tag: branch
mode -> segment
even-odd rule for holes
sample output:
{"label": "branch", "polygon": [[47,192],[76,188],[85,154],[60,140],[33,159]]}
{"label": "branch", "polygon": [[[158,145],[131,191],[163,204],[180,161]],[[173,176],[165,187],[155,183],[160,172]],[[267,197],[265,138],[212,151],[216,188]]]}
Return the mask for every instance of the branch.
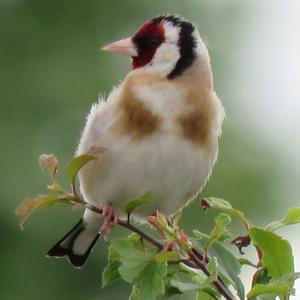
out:
{"label": "branch", "polygon": [[118,225],[119,225],[128,229],[136,233],[141,236],[141,237],[149,242],[154,245],[161,250],[163,249],[163,244],[150,235],[144,232],[137,227],[133,225],[127,221],[123,221],[118,219]]}
{"label": "branch", "polygon": [[[214,282],[214,284],[218,291],[224,296],[226,300],[233,300],[235,299],[231,292],[230,292],[224,284],[222,280],[221,280],[219,276]],[[190,256],[190,260],[202,270],[205,275],[210,276],[210,273],[207,268],[206,265],[205,261],[199,259],[195,253],[195,249],[192,249],[189,254]]]}
{"label": "branch", "polygon": [[[202,255],[194,248],[190,248],[192,249],[188,252],[189,258],[182,261],[186,265],[193,268],[202,270],[205,275],[209,276],[211,275],[206,266],[208,259],[204,260]],[[144,239],[154,245],[161,250],[163,249],[163,244],[155,238],[147,233],[143,231],[128,221],[129,220],[125,221],[118,219],[117,222],[118,225],[128,229],[129,230],[136,233]],[[214,281],[214,284],[217,290],[224,296],[226,300],[235,300],[235,298],[232,294],[227,288],[221,278],[218,276],[217,280]],[[102,215],[103,209],[94,206],[88,203],[81,199],[78,199],[85,207],[101,215]]]}

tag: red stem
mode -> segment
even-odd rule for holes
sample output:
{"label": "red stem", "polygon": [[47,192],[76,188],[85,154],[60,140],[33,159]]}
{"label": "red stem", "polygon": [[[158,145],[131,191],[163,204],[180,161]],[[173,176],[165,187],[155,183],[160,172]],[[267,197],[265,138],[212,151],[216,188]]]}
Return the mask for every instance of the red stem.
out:
{"label": "red stem", "polygon": [[[205,275],[210,276],[210,272],[208,270],[206,266],[206,263],[202,260],[200,260],[194,252],[194,249],[192,249],[189,253],[190,260],[197,266],[202,270]],[[231,292],[230,292],[220,279],[219,278],[213,282],[218,291],[224,296],[226,300],[233,300],[235,299]]]}
{"label": "red stem", "polygon": [[118,220],[118,224],[121,226],[126,228],[138,234],[144,239],[148,241],[152,244],[158,247],[160,250],[163,249],[163,244],[157,240],[153,237],[142,231],[138,228],[130,223],[129,223],[126,221]]}

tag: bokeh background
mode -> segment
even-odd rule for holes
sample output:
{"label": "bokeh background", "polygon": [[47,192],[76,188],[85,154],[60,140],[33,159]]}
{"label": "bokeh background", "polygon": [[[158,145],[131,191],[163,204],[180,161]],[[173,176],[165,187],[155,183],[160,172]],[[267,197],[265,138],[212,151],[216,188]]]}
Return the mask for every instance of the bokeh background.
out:
{"label": "bokeh background", "polygon": [[[218,163],[203,195],[223,198],[245,211],[249,218],[258,225],[264,225],[271,221],[282,217],[289,206],[299,206],[300,158],[300,2],[296,0],[255,0],[251,1],[169,0],[112,0],[108,1],[94,0],[85,1],[73,0],[0,0],[0,222],[1,250],[0,267],[0,299],[127,299],[130,292],[129,286],[121,281],[101,291],[101,271],[106,263],[107,243],[100,241],[84,269],[75,271],[65,260],[45,259],[45,253],[80,217],[81,211],[72,212],[69,207],[61,206],[37,213],[29,220],[23,233],[19,229],[14,209],[23,198],[44,191],[48,180],[47,174],[40,171],[37,165],[37,157],[42,153],[55,153],[63,170],[73,154],[90,105],[102,94],[107,95],[114,84],[124,77],[130,66],[127,58],[97,51],[100,46],[131,34],[146,20],[163,13],[177,13],[197,23],[202,35],[209,46],[215,78],[215,88],[225,106],[228,118],[225,122]],[[182,220],[183,226],[189,230],[196,228],[209,232],[213,223],[214,213],[203,214],[196,202],[186,209]],[[300,227],[294,226],[279,232],[292,241],[298,270],[300,270]],[[122,230],[114,234],[127,234]],[[245,276],[251,271],[246,269]]]}

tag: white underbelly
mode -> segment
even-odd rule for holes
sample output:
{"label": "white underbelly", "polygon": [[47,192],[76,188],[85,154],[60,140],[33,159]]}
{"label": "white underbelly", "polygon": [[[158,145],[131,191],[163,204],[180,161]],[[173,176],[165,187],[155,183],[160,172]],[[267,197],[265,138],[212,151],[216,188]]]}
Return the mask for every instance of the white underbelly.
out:
{"label": "white underbelly", "polygon": [[122,211],[127,201],[134,198],[141,196],[147,192],[152,192],[154,196],[153,200],[150,204],[144,205],[135,211],[135,215],[142,216],[153,214],[157,210],[169,215],[173,214],[185,205],[188,201],[196,192],[200,190],[209,176],[216,159],[218,148],[216,140],[214,145],[206,148],[194,145],[192,143],[177,136],[157,134],[142,140],[136,141],[127,136],[122,138],[116,139],[109,147],[107,154],[99,154],[97,161],[92,161],[82,169],[79,176],[81,188],[85,200],[100,207],[110,204],[116,209]]}

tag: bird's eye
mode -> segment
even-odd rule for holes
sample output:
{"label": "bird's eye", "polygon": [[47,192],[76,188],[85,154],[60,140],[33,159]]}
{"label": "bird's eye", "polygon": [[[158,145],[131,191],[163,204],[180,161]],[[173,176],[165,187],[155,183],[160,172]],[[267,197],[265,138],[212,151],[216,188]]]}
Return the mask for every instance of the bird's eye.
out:
{"label": "bird's eye", "polygon": [[158,38],[150,38],[148,41],[148,45],[151,47],[155,47],[159,46],[161,42],[160,41]]}

